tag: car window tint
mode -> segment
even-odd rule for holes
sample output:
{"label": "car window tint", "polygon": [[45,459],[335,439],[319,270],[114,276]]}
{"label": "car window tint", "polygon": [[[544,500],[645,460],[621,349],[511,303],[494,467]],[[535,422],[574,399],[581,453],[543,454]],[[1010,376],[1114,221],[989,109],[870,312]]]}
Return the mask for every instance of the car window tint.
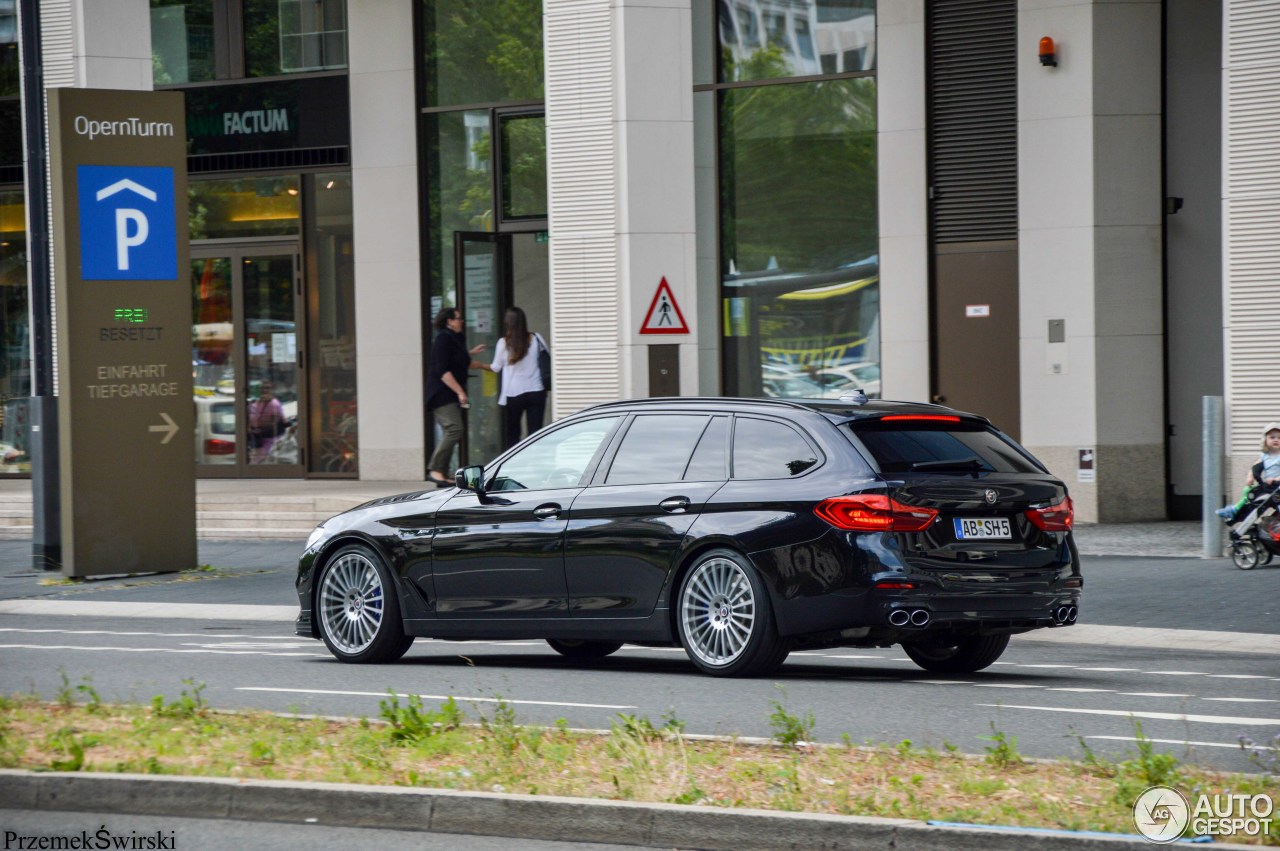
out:
{"label": "car window tint", "polygon": [[727,478],[727,442],[729,422],[729,417],[715,417],[703,433],[694,452],[684,476],[684,481],[721,481]]}
{"label": "car window tint", "polygon": [[606,479],[606,484],[642,484],[680,481],[696,445],[707,424],[708,417],[697,415],[649,415],[636,417],[629,428],[614,459]]}
{"label": "car window tint", "polygon": [[578,485],[595,454],[618,421],[617,416],[583,421],[558,429],[526,446],[505,461],[488,487],[492,491],[572,487]]}
{"label": "car window tint", "polygon": [[887,423],[874,421],[851,424],[854,432],[875,459],[882,472],[998,472],[1043,473],[1036,465],[1007,438],[977,423],[933,424],[905,421]]}
{"label": "car window tint", "polygon": [[752,418],[738,417],[734,429],[733,456],[733,477],[738,479],[785,478],[798,475],[816,464],[818,459],[814,449],[794,429],[782,423]]}

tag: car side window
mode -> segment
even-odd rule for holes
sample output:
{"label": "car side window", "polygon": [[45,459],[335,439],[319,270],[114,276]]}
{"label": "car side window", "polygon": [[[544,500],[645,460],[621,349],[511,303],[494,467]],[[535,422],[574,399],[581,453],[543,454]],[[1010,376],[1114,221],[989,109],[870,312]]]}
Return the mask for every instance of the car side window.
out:
{"label": "car side window", "polygon": [[720,416],[713,418],[700,439],[683,477],[685,481],[722,481],[727,478],[727,443],[729,423],[729,417]]}
{"label": "car side window", "polygon": [[819,459],[817,453],[801,435],[788,425],[775,421],[744,417],[737,417],[734,428],[733,451],[733,478],[738,479],[757,479],[786,478],[798,475],[817,464]]}
{"label": "car side window", "polygon": [[627,431],[611,465],[605,483],[610,485],[679,482],[709,419],[706,415],[643,415],[635,417]]}
{"label": "car side window", "polygon": [[605,417],[578,422],[553,431],[523,448],[503,462],[488,487],[488,491],[502,491],[572,487],[579,484],[596,453],[619,421],[620,417]]}

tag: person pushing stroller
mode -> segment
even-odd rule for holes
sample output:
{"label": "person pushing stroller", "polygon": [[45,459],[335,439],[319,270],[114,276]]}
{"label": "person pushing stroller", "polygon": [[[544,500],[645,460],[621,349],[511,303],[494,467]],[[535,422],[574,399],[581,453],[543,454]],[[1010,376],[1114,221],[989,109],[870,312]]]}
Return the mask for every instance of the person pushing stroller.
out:
{"label": "person pushing stroller", "polygon": [[1267,424],[1264,429],[1259,462],[1253,465],[1240,498],[1236,503],[1224,506],[1215,512],[1230,525],[1240,522],[1248,514],[1252,502],[1260,495],[1275,490],[1280,481],[1280,423],[1273,422]]}

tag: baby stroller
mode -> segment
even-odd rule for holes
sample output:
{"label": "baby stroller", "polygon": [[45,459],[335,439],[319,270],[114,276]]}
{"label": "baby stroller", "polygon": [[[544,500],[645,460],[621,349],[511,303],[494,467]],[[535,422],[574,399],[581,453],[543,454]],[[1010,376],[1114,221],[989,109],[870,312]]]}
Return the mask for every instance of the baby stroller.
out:
{"label": "baby stroller", "polygon": [[1239,569],[1246,570],[1270,563],[1273,557],[1280,553],[1280,487],[1273,486],[1269,489],[1261,487],[1254,488],[1245,504],[1226,522],[1233,527],[1229,533],[1232,560]]}

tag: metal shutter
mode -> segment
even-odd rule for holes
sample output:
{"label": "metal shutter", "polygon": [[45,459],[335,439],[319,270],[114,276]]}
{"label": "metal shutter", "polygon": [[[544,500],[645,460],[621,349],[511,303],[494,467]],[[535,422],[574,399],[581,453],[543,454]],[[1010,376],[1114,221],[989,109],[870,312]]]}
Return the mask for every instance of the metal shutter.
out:
{"label": "metal shutter", "polygon": [[1017,0],[930,0],[927,8],[928,92],[931,201],[935,243],[1017,239],[1017,88],[1016,64]]}

